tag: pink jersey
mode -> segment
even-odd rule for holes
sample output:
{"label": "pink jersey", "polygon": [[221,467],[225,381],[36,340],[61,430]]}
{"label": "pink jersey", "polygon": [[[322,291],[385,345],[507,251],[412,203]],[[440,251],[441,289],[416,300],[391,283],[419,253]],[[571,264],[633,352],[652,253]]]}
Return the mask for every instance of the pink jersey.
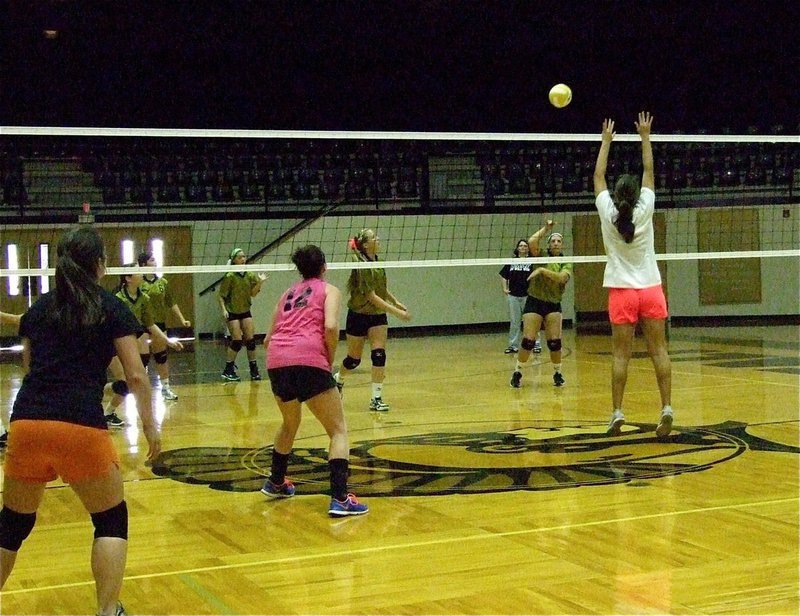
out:
{"label": "pink jersey", "polygon": [[332,367],[328,359],[325,340],[325,316],[324,307],[326,296],[326,282],[318,277],[298,282],[288,289],[281,298],[272,334],[267,349],[267,369],[291,366],[305,366],[316,367],[330,371]]}

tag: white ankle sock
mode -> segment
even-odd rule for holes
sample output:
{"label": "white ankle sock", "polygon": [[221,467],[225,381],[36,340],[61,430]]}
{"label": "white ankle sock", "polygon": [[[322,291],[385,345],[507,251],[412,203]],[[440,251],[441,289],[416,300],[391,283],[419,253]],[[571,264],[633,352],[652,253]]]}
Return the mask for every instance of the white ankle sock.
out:
{"label": "white ankle sock", "polygon": [[381,383],[374,383],[373,381],[372,386],[372,397],[375,398],[382,398],[382,392],[383,384]]}

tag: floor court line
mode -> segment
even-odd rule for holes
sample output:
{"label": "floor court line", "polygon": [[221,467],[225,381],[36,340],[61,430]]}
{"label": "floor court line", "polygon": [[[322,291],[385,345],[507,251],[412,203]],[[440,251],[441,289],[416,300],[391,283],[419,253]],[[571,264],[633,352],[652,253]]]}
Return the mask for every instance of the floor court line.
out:
{"label": "floor court line", "polygon": [[[488,533],[415,542],[347,550],[349,556],[457,543],[468,541],[500,539],[509,537],[567,530],[661,518],[672,516],[699,514],[710,512],[750,507],[770,506],[787,503],[798,503],[797,497],[763,501],[757,501],[710,507],[697,508],[679,511],[666,512],[579,523],[487,534]],[[338,551],[286,557],[241,563],[228,564],[137,575],[125,576],[124,582],[136,580],[173,576],[185,576],[198,573],[290,563],[329,558],[340,558],[342,553]],[[27,594],[33,592],[48,591],[90,585],[94,585],[94,579],[80,582],[76,582],[31,588],[4,590],[3,595]]]}

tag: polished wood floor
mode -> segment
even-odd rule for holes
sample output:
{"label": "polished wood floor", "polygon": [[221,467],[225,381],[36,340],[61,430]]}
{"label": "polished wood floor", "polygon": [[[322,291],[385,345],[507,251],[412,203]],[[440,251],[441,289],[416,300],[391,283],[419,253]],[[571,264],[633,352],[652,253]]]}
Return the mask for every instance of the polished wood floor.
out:
{"label": "polished wood floor", "polygon": [[[352,445],[352,489],[372,508],[366,517],[339,520],[327,518],[324,432],[309,413],[302,424],[290,473],[299,487],[293,500],[269,501],[257,491],[269,467],[269,448],[279,417],[267,382],[226,385],[219,380],[223,347],[203,341],[190,352],[173,356],[173,383],[180,400],[157,406],[163,421],[164,457],[152,469],[142,466],[142,439],[132,406],[125,409],[132,426],[114,435],[123,456],[130,521],[130,551],[122,598],[130,614],[798,614],[799,368],[798,327],[672,329],[674,432],[667,440],[656,440],[653,430],[659,407],[653,372],[641,340],[629,374],[625,410],[629,422],[623,435],[613,440],[603,434],[610,410],[610,338],[565,332],[564,388],[553,388],[548,353],[535,357],[518,391],[508,387],[514,357],[503,356],[503,334],[390,339],[385,396],[392,411],[378,415],[367,411],[369,372],[363,368],[347,382],[344,398]],[[35,528],[0,599],[1,614],[85,614],[94,611],[93,584],[88,559],[93,527],[72,492],[57,481],[48,489]],[[4,421],[21,376],[15,360],[5,354],[0,364]]]}

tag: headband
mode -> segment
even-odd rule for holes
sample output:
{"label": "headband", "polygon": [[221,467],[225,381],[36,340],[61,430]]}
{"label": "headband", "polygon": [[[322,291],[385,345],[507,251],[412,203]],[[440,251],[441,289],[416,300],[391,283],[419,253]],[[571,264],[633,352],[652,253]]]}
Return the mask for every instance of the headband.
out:
{"label": "headband", "polygon": [[563,240],[563,236],[561,233],[557,232],[554,232],[550,234],[547,239],[548,245],[551,240],[552,239],[557,236],[559,238]]}
{"label": "headband", "polygon": [[229,258],[230,261],[232,262],[235,257],[236,257],[238,253],[244,253],[243,249],[239,248],[234,248],[231,252]]}

